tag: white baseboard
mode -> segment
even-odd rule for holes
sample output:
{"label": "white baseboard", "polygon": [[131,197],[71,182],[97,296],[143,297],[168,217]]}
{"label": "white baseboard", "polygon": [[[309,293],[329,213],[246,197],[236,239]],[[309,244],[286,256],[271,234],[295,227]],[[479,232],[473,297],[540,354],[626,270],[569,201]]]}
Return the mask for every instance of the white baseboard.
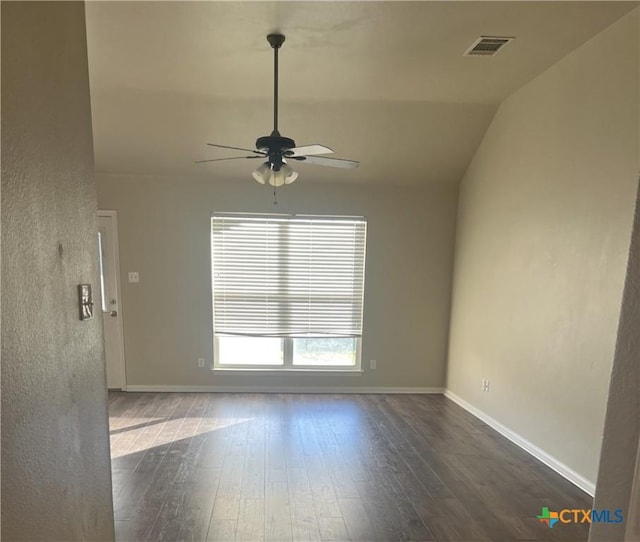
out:
{"label": "white baseboard", "polygon": [[470,413],[481,420],[515,444],[536,458],[575,485],[593,497],[595,492],[595,484],[526,439],[483,412],[449,390],[445,390],[444,395]]}
{"label": "white baseboard", "polygon": [[444,388],[420,387],[347,387],[275,386],[194,386],[166,385],[127,385],[126,392],[211,392],[244,393],[283,393],[338,394],[444,394]]}

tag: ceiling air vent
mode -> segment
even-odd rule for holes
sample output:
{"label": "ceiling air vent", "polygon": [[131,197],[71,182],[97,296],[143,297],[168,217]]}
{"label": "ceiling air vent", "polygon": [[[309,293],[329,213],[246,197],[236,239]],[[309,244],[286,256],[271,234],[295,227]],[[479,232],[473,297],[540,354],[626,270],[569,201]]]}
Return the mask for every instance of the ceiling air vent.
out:
{"label": "ceiling air vent", "polygon": [[476,40],[472,46],[463,54],[466,56],[490,56],[494,55],[499,51],[507,44],[515,38],[511,37],[482,36]]}

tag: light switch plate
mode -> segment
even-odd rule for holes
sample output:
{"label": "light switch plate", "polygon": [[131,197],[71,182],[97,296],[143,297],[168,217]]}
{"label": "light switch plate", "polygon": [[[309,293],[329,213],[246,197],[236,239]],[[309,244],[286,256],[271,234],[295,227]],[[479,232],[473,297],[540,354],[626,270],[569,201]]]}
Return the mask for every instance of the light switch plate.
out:
{"label": "light switch plate", "polygon": [[131,283],[138,283],[139,281],[139,273],[137,272],[128,272],[128,282]]}

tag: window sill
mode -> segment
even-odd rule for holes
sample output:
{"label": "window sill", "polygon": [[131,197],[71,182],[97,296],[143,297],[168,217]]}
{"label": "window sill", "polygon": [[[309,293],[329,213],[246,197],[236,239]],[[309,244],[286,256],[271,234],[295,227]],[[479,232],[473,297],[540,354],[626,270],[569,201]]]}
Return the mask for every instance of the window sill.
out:
{"label": "window sill", "polygon": [[271,369],[242,367],[215,367],[210,370],[217,373],[237,374],[256,373],[272,375],[287,374],[291,375],[294,374],[298,375],[303,374],[328,375],[348,374],[349,375],[361,375],[365,372],[361,369],[343,369],[303,368]]}

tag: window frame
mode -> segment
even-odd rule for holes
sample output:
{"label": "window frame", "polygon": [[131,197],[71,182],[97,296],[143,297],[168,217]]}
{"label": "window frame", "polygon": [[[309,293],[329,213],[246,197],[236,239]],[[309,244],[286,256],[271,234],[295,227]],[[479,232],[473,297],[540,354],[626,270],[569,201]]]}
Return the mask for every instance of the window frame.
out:
{"label": "window frame", "polygon": [[355,361],[354,365],[293,365],[293,337],[279,337],[283,344],[283,363],[279,365],[255,364],[220,364],[219,347],[219,335],[214,332],[214,353],[213,358],[214,362],[212,370],[222,372],[226,371],[285,372],[319,372],[362,373],[361,361],[362,347],[362,337],[354,337],[356,342]]}

